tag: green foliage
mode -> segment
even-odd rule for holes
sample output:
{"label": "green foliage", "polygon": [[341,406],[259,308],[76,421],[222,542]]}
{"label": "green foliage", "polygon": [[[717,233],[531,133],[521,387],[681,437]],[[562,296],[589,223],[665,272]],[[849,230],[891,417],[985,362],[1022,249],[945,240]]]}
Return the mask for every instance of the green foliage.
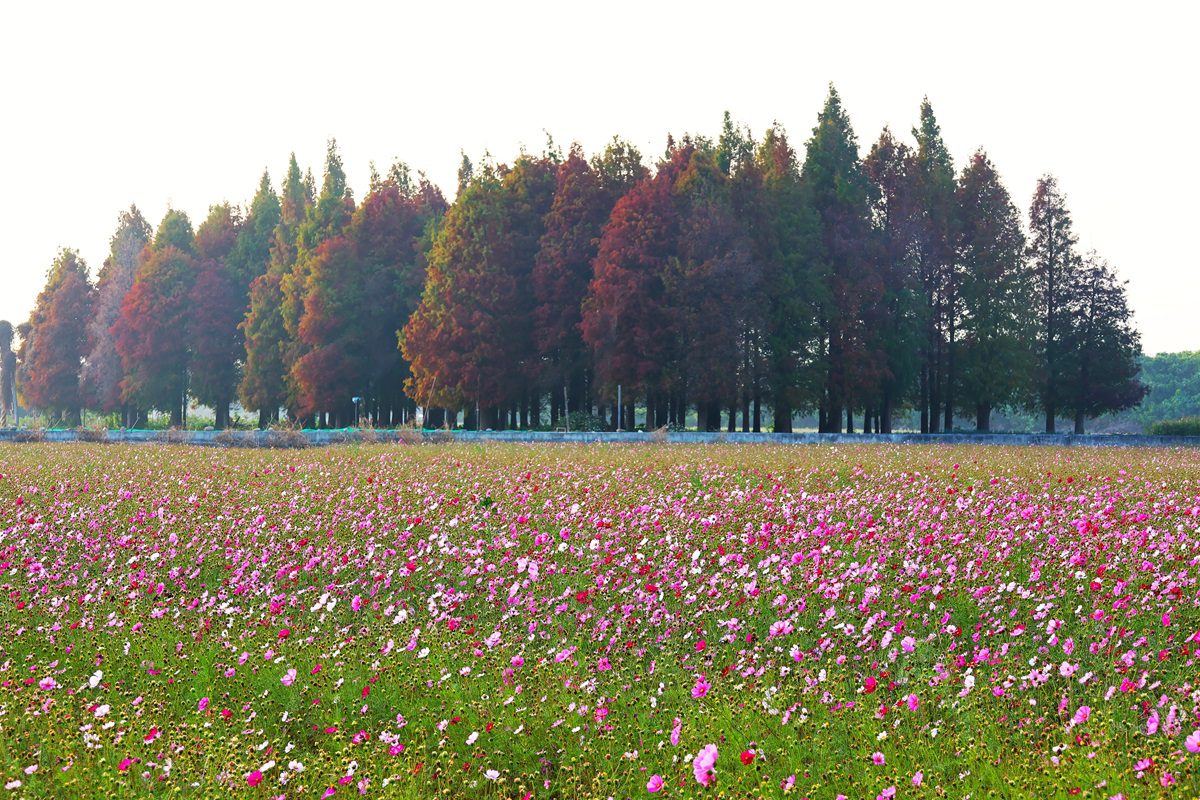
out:
{"label": "green foliage", "polygon": [[1174,353],[1163,353],[1141,359],[1141,377],[1151,390],[1142,404],[1132,413],[1142,424],[1147,425],[1159,420],[1200,416],[1200,351]]}
{"label": "green foliage", "polygon": [[1150,427],[1150,433],[1156,435],[1189,436],[1200,436],[1200,415],[1171,420],[1162,420],[1154,422]]}
{"label": "green foliage", "polygon": [[186,213],[173,209],[168,209],[155,234],[152,246],[154,250],[160,251],[172,246],[185,254],[195,255],[195,237],[190,219]]}

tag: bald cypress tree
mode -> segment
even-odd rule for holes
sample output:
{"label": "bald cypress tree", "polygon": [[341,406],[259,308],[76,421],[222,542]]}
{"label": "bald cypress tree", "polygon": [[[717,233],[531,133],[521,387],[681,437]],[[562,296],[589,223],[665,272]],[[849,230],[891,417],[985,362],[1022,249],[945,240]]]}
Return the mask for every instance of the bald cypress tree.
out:
{"label": "bald cypress tree", "polygon": [[280,289],[282,293],[282,319],[287,338],[283,353],[285,384],[287,388],[287,402],[294,412],[298,410],[301,388],[295,377],[295,365],[309,350],[300,333],[300,324],[304,314],[308,283],[320,245],[342,234],[354,210],[354,202],[347,183],[343,164],[334,139],[330,139],[327,145],[323,179],[321,190],[296,231],[294,261],[280,279]]}
{"label": "bald cypress tree", "polygon": [[192,299],[191,293],[196,278],[195,239],[188,215],[173,209],[168,211],[156,232],[155,237],[138,269],[133,286],[123,299],[121,315],[112,328],[125,374],[122,384],[122,396],[125,401],[169,413],[172,426],[181,427],[185,422],[189,382],[190,346],[187,335]]}
{"label": "bald cypress tree", "polygon": [[1148,387],[1139,379],[1141,355],[1140,335],[1133,324],[1131,311],[1127,303],[1125,283],[1119,281],[1109,263],[1091,251],[1083,260],[1070,289],[1069,320],[1067,324],[1064,374],[1067,380],[1062,393],[1063,409],[1074,416],[1074,434],[1085,434],[1085,421],[1104,413],[1117,412],[1136,406],[1148,393]]}
{"label": "bald cypress tree", "polygon": [[1031,382],[1034,354],[1028,344],[1034,339],[1033,319],[1028,310],[1032,287],[1019,213],[985,152],[977,151],[959,178],[957,197],[960,226],[957,239],[957,255],[962,271],[959,292],[962,314],[957,350],[956,401],[962,411],[975,414],[978,431],[989,431],[992,409],[1018,403]]}
{"label": "bald cypress tree", "polygon": [[1045,416],[1045,432],[1054,434],[1056,416],[1068,403],[1068,382],[1071,378],[1068,360],[1070,325],[1070,306],[1073,288],[1079,284],[1082,261],[1077,251],[1077,241],[1065,199],[1054,176],[1047,175],[1038,180],[1029,215],[1030,239],[1027,248],[1032,274],[1034,306],[1036,310],[1036,367],[1035,388],[1030,399],[1030,405],[1041,409]]}
{"label": "bald cypress tree", "polygon": [[922,432],[937,432],[943,423],[948,433],[953,427],[954,348],[959,307],[958,276],[954,254],[955,220],[955,177],[953,164],[931,105],[927,97],[921,104],[919,125],[912,130],[917,142],[913,171],[916,219],[914,249],[917,261],[916,267],[924,299],[922,318],[924,333],[921,346],[920,399]]}
{"label": "bald cypress tree", "polygon": [[808,144],[801,178],[819,222],[820,237],[821,291],[817,304],[818,323],[822,331],[818,358],[824,373],[819,409],[820,429],[826,432],[840,432],[844,411],[848,430],[853,431],[853,411],[866,397],[876,395],[881,356],[866,346],[870,338],[864,313],[871,299],[879,294],[878,275],[872,250],[876,243],[872,222],[872,207],[876,191],[858,158],[857,141],[837,91],[832,86]]}
{"label": "bald cypress tree", "polygon": [[133,406],[123,401],[121,391],[124,372],[112,328],[119,317],[125,296],[131,289],[146,246],[154,232],[136,205],[132,206],[119,215],[117,228],[110,241],[110,253],[99,273],[94,314],[88,324],[89,351],[81,374],[85,403],[92,409],[107,413],[120,412],[122,426],[134,426],[141,415]]}
{"label": "bald cypress tree", "polygon": [[[287,398],[285,354],[289,336],[283,318],[283,279],[291,270],[296,260],[298,231],[312,203],[312,197],[293,153],[290,158],[280,196],[277,221],[269,237],[266,271],[250,282],[245,316],[239,328],[244,339],[245,359],[238,395],[243,407],[258,412],[260,428],[278,419],[279,410]],[[274,217],[275,211],[268,200],[263,216]],[[252,205],[250,230],[257,231]],[[244,229],[243,236],[256,236]]]}
{"label": "bald cypress tree", "polygon": [[86,264],[74,250],[63,249],[49,270],[45,287],[39,295],[23,335],[19,354],[18,391],[26,404],[46,412],[53,420],[71,427],[80,425],[83,402],[80,380],[80,371],[87,348],[86,325],[92,314],[93,292]]}

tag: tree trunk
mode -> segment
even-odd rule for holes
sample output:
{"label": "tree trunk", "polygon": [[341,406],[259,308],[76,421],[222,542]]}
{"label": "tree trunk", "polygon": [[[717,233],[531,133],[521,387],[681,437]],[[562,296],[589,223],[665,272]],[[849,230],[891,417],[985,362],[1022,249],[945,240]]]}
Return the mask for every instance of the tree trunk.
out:
{"label": "tree trunk", "polygon": [[788,398],[782,392],[778,392],[778,396],[775,399],[773,407],[773,431],[777,433],[792,433],[792,412]]}
{"label": "tree trunk", "polygon": [[851,406],[847,405],[846,410],[846,434],[854,434],[853,410]]}
{"label": "tree trunk", "polygon": [[1077,411],[1075,415],[1074,430],[1074,434],[1081,435],[1085,434],[1085,414],[1081,411]]}
{"label": "tree trunk", "polygon": [[929,417],[928,366],[927,362],[922,364],[919,379],[920,431],[923,435],[929,433]]}
{"label": "tree trunk", "polygon": [[978,403],[976,409],[976,432],[990,432],[990,420],[991,408],[990,404],[984,403]]}
{"label": "tree trunk", "polygon": [[709,432],[720,431],[720,406],[717,401],[709,400],[704,403],[704,430]]}
{"label": "tree trunk", "polygon": [[1055,434],[1055,409],[1050,405],[1046,405],[1045,410],[1046,421],[1045,428],[1045,432],[1049,434]]}
{"label": "tree trunk", "polygon": [[737,406],[736,400],[730,402],[728,410],[728,419],[727,432],[732,433],[736,432]]}

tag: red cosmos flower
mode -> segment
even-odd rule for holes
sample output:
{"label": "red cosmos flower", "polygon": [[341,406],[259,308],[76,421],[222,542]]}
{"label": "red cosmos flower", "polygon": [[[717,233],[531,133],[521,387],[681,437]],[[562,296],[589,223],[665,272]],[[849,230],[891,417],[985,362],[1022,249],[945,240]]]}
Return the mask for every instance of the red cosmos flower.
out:
{"label": "red cosmos flower", "polygon": [[579,603],[586,603],[588,600],[588,590],[582,590],[575,594],[575,598]]}
{"label": "red cosmos flower", "polygon": [[743,765],[750,765],[755,760],[756,756],[755,752],[751,750],[747,750],[740,753],[740,760]]}
{"label": "red cosmos flower", "polygon": [[364,684],[361,694],[363,699],[365,699],[369,696],[370,692],[370,687]]}
{"label": "red cosmos flower", "polygon": [[876,680],[872,677],[868,676],[864,682],[864,693],[872,693],[876,690],[877,684]]}
{"label": "red cosmos flower", "polygon": [[696,652],[703,652],[706,648],[706,640],[701,639],[696,642],[695,647]]}
{"label": "red cosmos flower", "polygon": [[290,635],[290,630],[287,628],[282,628],[278,634],[278,638],[282,640],[288,638]]}

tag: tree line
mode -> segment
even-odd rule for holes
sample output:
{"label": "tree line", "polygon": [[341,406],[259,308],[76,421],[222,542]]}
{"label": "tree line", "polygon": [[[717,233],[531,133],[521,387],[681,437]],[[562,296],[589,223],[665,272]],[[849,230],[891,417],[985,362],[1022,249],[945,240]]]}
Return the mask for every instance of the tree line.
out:
{"label": "tree line", "polygon": [[408,424],[421,406],[427,427],[537,428],[581,412],[610,427],[685,425],[691,412],[703,429],[760,430],[790,431],[794,414],[815,412],[824,432],[890,432],[894,415],[915,408],[923,433],[951,429],[956,415],[974,417],[978,430],[988,430],[993,409],[1017,406],[1044,412],[1048,433],[1064,415],[1082,432],[1086,418],[1138,405],[1147,390],[1139,379],[1140,342],[1122,284],[1104,258],[1080,251],[1063,193],[1052,175],[1038,180],[1026,224],[983,149],[956,171],[928,99],[907,143],[886,129],[863,156],[836,90],[832,88],[801,153],[777,124],[757,138],[726,115],[720,136],[671,138],[652,170],[635,147],[618,138],[589,160],[577,144],[563,154],[551,141],[540,155],[521,154],[509,164],[461,162],[455,202],[400,162],[382,176],[373,167],[366,197],[355,203],[334,141],[329,142],[321,185],[292,158],[278,193],[266,172],[248,209],[216,204],[195,230],[186,214],[170,209],[154,231],[135,206],[122,214],[96,282],[75,250],[60,251],[28,321],[17,328],[16,385],[24,402],[78,425],[83,407],[114,415],[131,427],[156,408],[182,426],[191,400],[212,407],[223,428],[234,400],[270,425],[281,413],[305,425],[344,426],[360,415],[378,425]]}

